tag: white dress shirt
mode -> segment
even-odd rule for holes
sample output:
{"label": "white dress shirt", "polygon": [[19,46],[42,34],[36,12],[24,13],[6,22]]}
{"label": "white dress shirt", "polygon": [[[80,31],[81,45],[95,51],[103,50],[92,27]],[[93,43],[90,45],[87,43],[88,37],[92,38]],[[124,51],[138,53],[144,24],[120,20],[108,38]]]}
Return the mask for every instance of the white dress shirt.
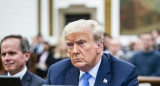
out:
{"label": "white dress shirt", "polygon": [[48,50],[47,52],[46,50],[45,53],[44,51],[40,57],[40,63],[45,64],[46,61],[49,54]]}
{"label": "white dress shirt", "polygon": [[25,66],[23,70],[16,74],[12,75],[11,76],[9,72],[8,71],[8,76],[19,77],[20,77],[21,80],[27,71],[27,67]]}
{"label": "white dress shirt", "polygon": [[[94,86],[97,75],[98,71],[101,61],[101,58],[97,65],[88,72],[92,77],[88,80],[90,85],[90,86]],[[77,86],[82,86],[83,84],[84,79],[83,74],[86,73],[80,70],[79,83],[79,85]]]}

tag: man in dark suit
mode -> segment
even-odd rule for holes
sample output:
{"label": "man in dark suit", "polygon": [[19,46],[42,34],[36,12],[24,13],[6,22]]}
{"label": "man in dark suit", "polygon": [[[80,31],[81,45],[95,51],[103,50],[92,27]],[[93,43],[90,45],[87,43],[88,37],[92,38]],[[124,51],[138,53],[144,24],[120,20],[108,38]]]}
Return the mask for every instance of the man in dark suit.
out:
{"label": "man in dark suit", "polygon": [[109,54],[103,54],[103,33],[104,33],[103,29],[99,26],[97,22],[93,20],[79,20],[74,22],[70,23],[64,28],[63,35],[68,47],[68,51],[70,55],[70,59],[66,59],[52,65],[49,69],[47,77],[45,84],[54,85],[64,85],[93,86],[138,86],[138,78],[137,80],[138,75],[137,70],[134,65],[133,65],[129,63],[118,59]]}
{"label": "man in dark suit", "polygon": [[15,76],[20,77],[22,85],[23,86],[42,86],[43,82],[44,84],[44,79],[43,79],[36,75],[32,73],[27,70],[26,63],[29,60],[30,56],[30,49],[28,40],[19,35],[11,35],[4,37],[1,42],[0,50],[1,54],[1,58],[3,65],[5,69],[5,71],[7,71],[6,75],[11,76]]}

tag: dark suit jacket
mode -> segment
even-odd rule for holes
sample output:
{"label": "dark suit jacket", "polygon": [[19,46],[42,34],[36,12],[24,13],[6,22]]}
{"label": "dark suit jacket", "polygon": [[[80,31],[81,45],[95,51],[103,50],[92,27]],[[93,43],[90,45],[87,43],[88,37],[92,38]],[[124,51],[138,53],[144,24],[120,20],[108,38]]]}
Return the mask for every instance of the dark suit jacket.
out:
{"label": "dark suit jacket", "polygon": [[[44,85],[44,79],[43,79],[36,75],[32,73],[27,70],[26,74],[24,75],[21,81],[22,85],[23,86],[42,86],[43,83]],[[6,73],[2,75],[7,75],[7,73]],[[13,84],[13,86],[14,86],[14,85]]]}
{"label": "dark suit jacket", "polygon": [[[94,86],[138,86],[138,81],[137,79],[138,75],[136,67],[129,63],[118,59],[114,57],[109,54],[103,54],[102,59],[98,72],[96,79],[95,84]],[[52,65],[49,69],[47,79],[45,83],[45,84],[54,85],[78,85],[79,79],[79,69],[73,66],[70,59],[65,59],[67,60],[63,60],[57,63]],[[104,82],[104,79],[108,80],[107,81],[107,83]]]}
{"label": "dark suit jacket", "polygon": [[32,73],[27,70],[26,74],[24,75],[21,81],[22,82],[22,86],[42,86],[43,82],[44,84],[44,79],[43,79],[36,75]]}
{"label": "dark suit jacket", "polygon": [[[53,54],[51,51],[48,51],[49,53],[47,57],[46,62],[45,62],[47,66],[48,67],[54,63]],[[38,63],[40,59],[40,56],[43,54],[39,54],[41,55],[38,55],[37,60]]]}

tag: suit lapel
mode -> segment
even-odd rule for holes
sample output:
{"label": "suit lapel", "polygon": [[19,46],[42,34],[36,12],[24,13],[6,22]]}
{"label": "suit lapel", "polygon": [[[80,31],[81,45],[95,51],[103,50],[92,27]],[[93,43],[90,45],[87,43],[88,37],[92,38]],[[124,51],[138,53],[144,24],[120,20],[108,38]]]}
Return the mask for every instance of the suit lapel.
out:
{"label": "suit lapel", "polygon": [[111,67],[110,56],[109,55],[107,56],[103,55],[102,58],[100,66],[98,71],[97,76],[95,83],[95,86],[107,86],[111,78],[111,73],[110,75]]}
{"label": "suit lapel", "polygon": [[30,85],[31,77],[31,76],[28,70],[27,71],[23,78],[22,77],[22,81],[21,81],[23,86],[29,86]]}
{"label": "suit lapel", "polygon": [[65,84],[68,85],[76,85],[77,86],[79,81],[79,69],[78,69],[72,65],[72,68],[71,66],[67,72],[66,71]]}

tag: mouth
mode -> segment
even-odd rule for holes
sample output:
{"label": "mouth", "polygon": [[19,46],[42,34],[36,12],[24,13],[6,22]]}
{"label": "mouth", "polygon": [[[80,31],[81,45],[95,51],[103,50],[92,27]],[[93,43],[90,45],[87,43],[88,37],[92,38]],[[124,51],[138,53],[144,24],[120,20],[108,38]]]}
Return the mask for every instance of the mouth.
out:
{"label": "mouth", "polygon": [[77,58],[72,61],[76,62],[74,63],[81,62],[84,60],[80,58]]}
{"label": "mouth", "polygon": [[12,63],[6,63],[5,65],[6,67],[10,67],[14,64]]}

